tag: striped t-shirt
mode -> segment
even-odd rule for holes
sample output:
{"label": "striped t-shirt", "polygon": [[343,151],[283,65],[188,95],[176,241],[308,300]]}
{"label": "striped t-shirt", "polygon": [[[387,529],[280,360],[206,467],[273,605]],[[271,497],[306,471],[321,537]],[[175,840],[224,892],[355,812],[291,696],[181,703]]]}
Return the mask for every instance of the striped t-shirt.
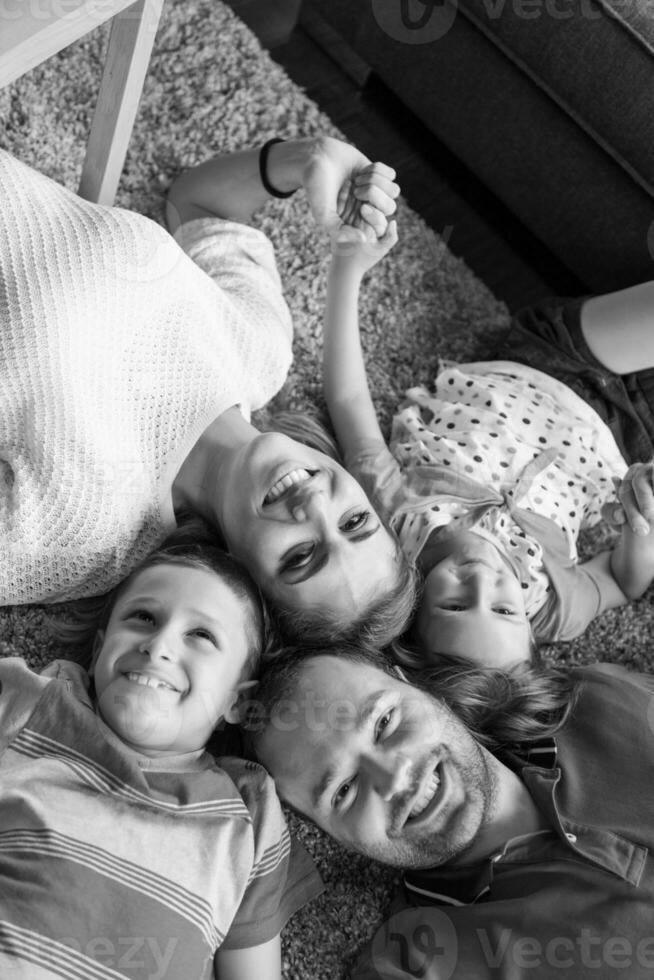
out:
{"label": "striped t-shirt", "polygon": [[319,879],[307,854],[291,842],[272,780],[258,764],[234,758],[216,760],[204,751],[173,758],[151,759],[132,752],[99,720],[85,691],[71,680],[40,677],[17,658],[0,659],[0,976],[21,980],[149,978],[207,978],[213,976],[214,954],[218,948],[246,948],[266,942],[278,933],[292,913],[320,891]]}

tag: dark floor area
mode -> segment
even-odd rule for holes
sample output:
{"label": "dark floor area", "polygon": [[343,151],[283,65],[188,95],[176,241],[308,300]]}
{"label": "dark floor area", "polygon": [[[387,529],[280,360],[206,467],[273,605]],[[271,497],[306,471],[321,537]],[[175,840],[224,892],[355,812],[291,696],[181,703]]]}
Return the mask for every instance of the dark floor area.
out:
{"label": "dark floor area", "polygon": [[586,288],[564,266],[510,214],[410,112],[348,51],[319,19],[304,9],[295,28],[289,31],[283,3],[276,16],[269,5],[253,0],[227,0],[233,8],[258,35],[271,54],[353,143],[371,158],[382,160],[395,167],[405,199],[446,241],[451,251],[462,259],[512,311],[547,294],[581,294]]}

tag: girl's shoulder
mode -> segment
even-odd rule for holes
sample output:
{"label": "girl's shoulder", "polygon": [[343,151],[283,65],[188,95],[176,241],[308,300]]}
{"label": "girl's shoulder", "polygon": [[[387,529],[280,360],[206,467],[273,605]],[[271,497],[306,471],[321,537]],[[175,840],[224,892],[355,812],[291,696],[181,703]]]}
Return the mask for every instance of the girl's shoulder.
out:
{"label": "girl's shoulder", "polygon": [[381,517],[392,514],[399,504],[404,492],[404,479],[401,467],[385,443],[380,439],[369,439],[359,445],[355,451],[347,454],[345,460],[345,467],[363,488],[371,503]]}

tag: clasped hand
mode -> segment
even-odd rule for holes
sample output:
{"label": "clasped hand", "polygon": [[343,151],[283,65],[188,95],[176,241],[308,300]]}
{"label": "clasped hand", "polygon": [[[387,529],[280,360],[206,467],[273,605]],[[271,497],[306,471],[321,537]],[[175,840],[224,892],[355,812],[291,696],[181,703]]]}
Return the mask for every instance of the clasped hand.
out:
{"label": "clasped hand", "polygon": [[602,512],[603,517],[606,522],[618,527],[627,523],[633,532],[638,535],[647,535],[654,522],[654,460],[646,463],[640,462],[631,465],[621,480],[614,478],[618,499],[617,503],[613,502],[605,505]]}
{"label": "clasped hand", "polygon": [[350,226],[361,230],[369,241],[383,237],[387,230],[389,217],[394,214],[400,189],[395,182],[395,170],[382,163],[373,163],[362,153],[351,145],[329,137],[319,137],[313,144],[309,158],[304,168],[303,181],[311,211],[317,224],[325,228],[334,237],[343,226]]}

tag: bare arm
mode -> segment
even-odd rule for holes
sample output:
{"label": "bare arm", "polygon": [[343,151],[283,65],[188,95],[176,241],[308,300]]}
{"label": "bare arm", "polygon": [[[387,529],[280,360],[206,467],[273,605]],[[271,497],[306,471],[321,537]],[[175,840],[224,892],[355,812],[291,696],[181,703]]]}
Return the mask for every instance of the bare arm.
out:
{"label": "bare arm", "polygon": [[328,410],[338,443],[344,453],[351,451],[365,438],[382,438],[369,390],[359,331],[358,304],[361,276],[335,257],[328,272],[323,349],[323,388]]}
{"label": "bare arm", "polygon": [[605,611],[625,604],[628,598],[622,589],[614,573],[612,565],[613,557],[613,551],[602,551],[587,561],[582,563],[580,567],[591,573],[593,578],[600,587],[601,597],[601,606],[595,615],[599,615]]}
{"label": "bare arm", "polygon": [[358,311],[358,298],[363,275],[395,244],[397,237],[395,222],[391,222],[385,236],[379,241],[365,241],[361,233],[352,228],[337,241],[328,274],[323,346],[323,388],[330,417],[342,453],[354,452],[364,439],[383,439],[370,393],[360,339]]}
{"label": "bare arm", "polygon": [[619,586],[629,600],[640,597],[654,580],[654,527],[650,527],[648,534],[635,534],[626,523],[622,528],[620,537],[611,554],[611,570]]}
{"label": "bare arm", "polygon": [[279,935],[270,941],[251,948],[234,950],[223,950],[219,949],[215,956],[214,973],[216,980],[281,980],[281,944]]}
{"label": "bare arm", "polygon": [[[357,202],[367,202],[373,207],[362,217],[358,207],[357,218],[370,226],[377,236],[385,232],[388,216],[395,212],[395,201],[400,189],[393,183],[394,173],[390,168],[377,169],[377,178],[372,182],[361,177],[370,165],[368,158],[353,146],[329,137],[317,137],[292,140],[275,144],[269,150],[266,170],[269,182],[280,192],[293,191],[301,187],[306,190],[309,206],[318,225],[333,231],[352,217]],[[166,216],[169,229],[173,234],[181,224],[194,218],[219,217],[247,223],[257,209],[271,199],[261,181],[259,169],[260,146],[230,154],[217,156],[181,174],[173,183],[168,194]],[[345,197],[341,193],[344,186],[349,190]]]}
{"label": "bare arm", "polygon": [[603,508],[603,518],[613,525],[621,525],[626,522],[634,533],[644,537],[654,525],[654,462],[631,464],[621,481],[614,478],[617,489],[619,504],[606,504]]}
{"label": "bare arm", "polygon": [[614,479],[617,488],[619,503],[608,503],[603,508],[604,519],[615,526],[620,526],[620,537],[611,554],[611,569],[616,581],[628,599],[634,599],[643,594],[654,578],[654,462],[632,464],[621,481]]}
{"label": "bare arm", "polygon": [[654,282],[649,281],[617,292],[593,297],[585,301],[581,310],[581,330],[592,352],[599,361],[616,373],[623,374],[640,371],[654,365]]}

